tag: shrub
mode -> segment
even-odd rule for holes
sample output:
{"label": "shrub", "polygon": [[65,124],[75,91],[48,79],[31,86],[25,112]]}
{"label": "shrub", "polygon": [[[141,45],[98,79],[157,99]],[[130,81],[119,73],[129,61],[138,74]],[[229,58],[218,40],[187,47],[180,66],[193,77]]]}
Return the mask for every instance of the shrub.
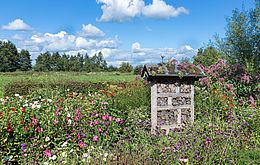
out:
{"label": "shrub", "polygon": [[103,89],[107,87],[107,83],[95,83],[89,82],[69,81],[53,81],[49,82],[43,81],[31,81],[24,80],[20,81],[14,81],[9,84],[4,85],[4,95],[7,96],[14,96],[14,94],[26,95],[30,94],[35,91],[42,89],[52,90],[71,91],[80,93],[84,93],[95,92],[99,90]]}

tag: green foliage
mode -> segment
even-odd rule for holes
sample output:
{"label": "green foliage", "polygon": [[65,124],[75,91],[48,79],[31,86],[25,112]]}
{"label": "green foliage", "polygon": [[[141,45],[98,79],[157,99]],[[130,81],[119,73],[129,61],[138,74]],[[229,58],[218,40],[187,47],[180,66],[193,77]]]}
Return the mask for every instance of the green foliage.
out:
{"label": "green foliage", "polygon": [[103,57],[102,53],[100,52],[91,57],[90,57],[86,54],[83,58],[83,55],[79,53],[76,55],[72,55],[72,56],[64,54],[61,56],[58,52],[54,53],[45,52],[45,53],[39,55],[36,60],[35,70],[38,71],[45,71],[43,72],[50,71],[66,71],[79,72],[83,71],[90,72],[94,72],[107,71],[107,64]]}
{"label": "green foliage", "polygon": [[20,81],[14,81],[4,86],[4,95],[7,96],[14,96],[15,94],[26,95],[30,94],[35,91],[43,89],[50,90],[59,90],[64,91],[68,90],[74,92],[86,93],[93,92],[97,91],[106,87],[106,84],[104,83],[81,82],[77,81],[67,80],[69,81],[34,81],[22,80]]}
{"label": "green foliage", "polygon": [[212,46],[209,46],[205,48],[200,48],[198,51],[197,55],[195,56],[194,57],[194,62],[192,62],[196,65],[201,64],[206,67],[208,67],[213,64],[214,64],[221,58],[221,54],[217,49]]}
{"label": "green foliage", "polygon": [[260,18],[260,3],[256,0],[254,8],[248,11],[244,10],[241,11],[237,9],[233,10],[233,15],[227,19],[228,23],[227,27],[226,36],[222,40],[218,39],[217,41],[219,46],[226,58],[229,63],[233,64],[238,63],[245,67],[248,72],[253,73],[258,73],[260,70],[260,55],[259,57],[260,49],[260,44],[259,40],[260,34],[259,24]]}
{"label": "green foliage", "polygon": [[32,61],[30,55],[28,51],[23,49],[19,54],[19,59],[20,57],[19,62],[20,68],[18,68],[22,71],[28,71],[32,69],[32,66],[31,61]]}
{"label": "green foliage", "polygon": [[132,72],[133,68],[133,67],[130,63],[126,62],[122,62],[118,70],[122,73],[127,73]]}
{"label": "green foliage", "polygon": [[141,72],[144,66],[142,65],[138,65],[134,67],[134,75],[141,75]]}
{"label": "green foliage", "polygon": [[9,41],[8,42],[4,42],[0,41],[0,72],[12,72],[18,70],[16,69],[20,69],[19,60],[19,55],[17,49],[15,45]]}

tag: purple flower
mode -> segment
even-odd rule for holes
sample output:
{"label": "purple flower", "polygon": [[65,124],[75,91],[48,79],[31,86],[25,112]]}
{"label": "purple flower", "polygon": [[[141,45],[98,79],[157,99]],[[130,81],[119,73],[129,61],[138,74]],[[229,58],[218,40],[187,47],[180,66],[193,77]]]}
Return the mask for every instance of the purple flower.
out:
{"label": "purple flower", "polygon": [[22,148],[26,148],[27,145],[23,143],[20,145]]}
{"label": "purple flower", "polygon": [[248,105],[249,103],[251,107],[254,108],[256,107],[256,104],[254,99],[251,95],[249,96]]}

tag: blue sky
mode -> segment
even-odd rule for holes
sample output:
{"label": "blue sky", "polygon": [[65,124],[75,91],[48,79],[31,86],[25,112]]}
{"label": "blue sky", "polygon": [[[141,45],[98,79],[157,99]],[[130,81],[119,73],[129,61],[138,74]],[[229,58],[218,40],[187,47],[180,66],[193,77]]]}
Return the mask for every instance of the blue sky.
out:
{"label": "blue sky", "polygon": [[203,46],[216,34],[223,36],[225,32],[226,22],[226,18],[232,14],[232,10],[236,8],[241,9],[243,4],[247,10],[254,6],[254,0],[10,0],[1,2],[0,11],[0,40],[9,40],[16,44],[19,49],[26,49],[30,51],[34,60],[40,52],[50,51],[52,52],[57,51],[72,54],[79,52],[87,53],[91,56],[101,50],[109,64],[118,65],[123,61],[127,61],[133,64],[157,63],[160,59],[160,55],[163,54],[168,58],[173,57],[179,59],[196,55],[197,49]]}

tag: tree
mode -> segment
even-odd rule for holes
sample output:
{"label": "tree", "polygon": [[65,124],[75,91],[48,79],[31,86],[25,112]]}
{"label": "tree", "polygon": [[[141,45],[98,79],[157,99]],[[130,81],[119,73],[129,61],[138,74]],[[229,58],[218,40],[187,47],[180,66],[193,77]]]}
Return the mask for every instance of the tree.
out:
{"label": "tree", "polygon": [[134,72],[135,75],[140,75],[142,70],[144,66],[142,65],[137,65],[136,67],[135,65]]}
{"label": "tree", "polygon": [[244,9],[241,11],[237,9],[234,10],[232,16],[228,18],[227,30],[224,38],[222,39],[217,38],[217,42],[224,55],[227,61],[232,64],[238,63],[245,67],[248,72],[255,73],[260,71],[260,44],[259,40],[260,36],[260,29],[259,25],[260,19],[260,4],[257,0],[255,3],[255,8],[248,11]]}
{"label": "tree", "polygon": [[49,52],[45,52],[45,53],[42,54],[42,53],[37,57],[36,61],[35,70],[38,71],[50,71],[51,69],[51,54]]}
{"label": "tree", "polygon": [[221,54],[217,49],[212,46],[209,46],[205,48],[200,48],[198,51],[197,55],[192,58],[194,58],[194,62],[193,63],[197,65],[200,64],[201,64],[206,67],[210,66],[210,65],[214,64],[221,58]]}
{"label": "tree", "polygon": [[127,62],[122,62],[119,68],[119,71],[123,73],[127,73],[128,71],[128,73],[132,71],[133,70],[133,66]]}
{"label": "tree", "polygon": [[31,61],[32,61],[30,57],[30,53],[26,50],[23,49],[19,54],[19,58],[20,58],[19,62],[20,70],[23,71],[28,71],[32,69],[32,66]]}
{"label": "tree", "polygon": [[0,71],[3,72],[11,72],[15,71],[20,68],[19,63],[19,55],[17,49],[15,45],[9,41],[8,42],[4,42],[0,41]]}

